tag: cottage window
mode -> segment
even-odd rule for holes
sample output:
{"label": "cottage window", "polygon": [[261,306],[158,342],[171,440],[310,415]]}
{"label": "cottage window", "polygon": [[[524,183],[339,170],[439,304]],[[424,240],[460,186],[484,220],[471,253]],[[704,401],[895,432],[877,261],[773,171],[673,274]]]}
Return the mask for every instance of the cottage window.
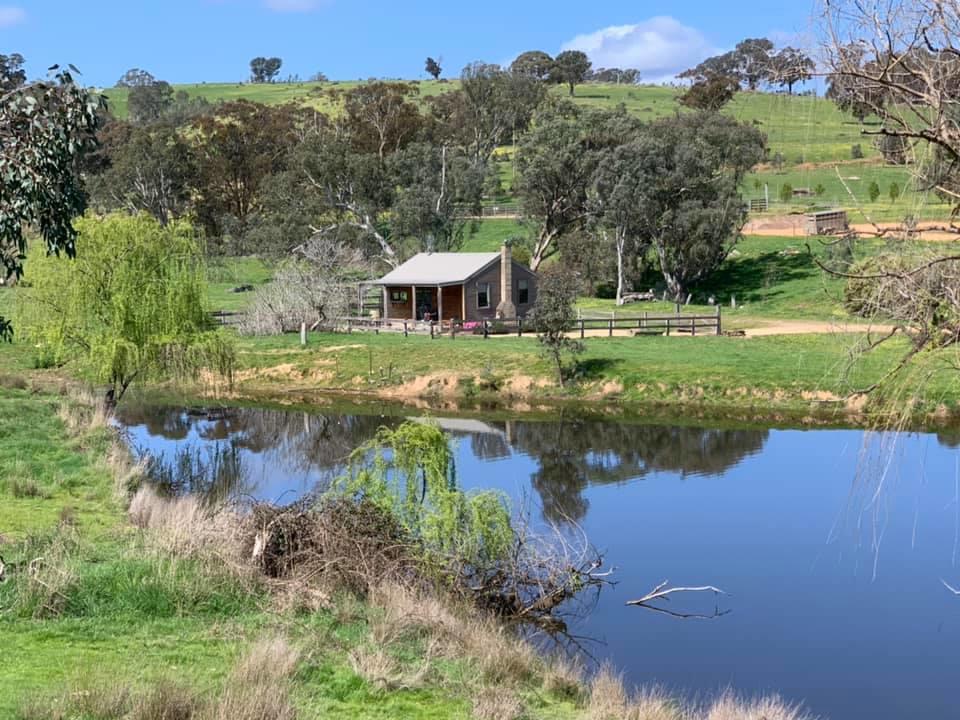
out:
{"label": "cottage window", "polygon": [[408,291],[395,290],[391,292],[391,301],[395,303],[404,303],[408,302],[409,298]]}
{"label": "cottage window", "polygon": [[528,281],[524,279],[518,280],[518,290],[517,294],[518,304],[521,305],[528,304],[529,300],[529,290]]}
{"label": "cottage window", "polygon": [[490,306],[490,283],[477,283],[477,305],[478,309],[488,309]]}

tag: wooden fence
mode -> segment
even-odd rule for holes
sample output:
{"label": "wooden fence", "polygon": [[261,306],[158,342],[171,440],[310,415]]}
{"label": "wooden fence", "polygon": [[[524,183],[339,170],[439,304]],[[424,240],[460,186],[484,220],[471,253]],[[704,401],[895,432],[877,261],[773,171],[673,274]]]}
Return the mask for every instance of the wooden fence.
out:
{"label": "wooden fence", "polygon": [[[667,314],[643,313],[638,317],[618,318],[579,318],[568,329],[569,334],[581,337],[612,337],[618,332],[627,332],[634,335],[722,335],[722,314],[718,305],[715,313],[702,315],[690,314]],[[389,319],[374,319],[367,317],[354,317],[337,320],[337,329],[344,331],[402,332],[405,337],[414,334],[428,335],[432,337],[466,335],[473,335],[488,338],[492,336],[511,335],[520,337],[538,334],[537,322],[520,318],[512,320],[488,320],[473,322],[447,321],[435,322]]]}
{"label": "wooden fence", "polygon": [[[405,336],[420,334],[432,337],[470,335],[484,337],[511,335],[520,337],[538,334],[537,323],[533,319],[489,320],[472,322],[450,321],[420,321],[393,319],[377,319],[366,316],[341,317],[324,327],[329,330],[343,332],[386,332],[401,333]],[[714,314],[660,314],[644,312],[640,316],[626,317],[581,317],[568,328],[569,334],[581,337],[611,337],[625,332],[634,335],[722,335],[722,311],[718,305]],[[234,328],[242,322],[243,314],[238,312],[213,312],[210,317],[215,324]],[[290,317],[284,324],[292,333],[301,323],[300,319]]]}

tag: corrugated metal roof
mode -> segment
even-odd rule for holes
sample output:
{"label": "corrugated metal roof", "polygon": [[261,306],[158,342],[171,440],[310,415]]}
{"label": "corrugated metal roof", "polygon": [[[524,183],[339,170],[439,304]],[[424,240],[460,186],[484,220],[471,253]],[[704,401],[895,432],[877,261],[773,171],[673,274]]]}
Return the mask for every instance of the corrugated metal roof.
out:
{"label": "corrugated metal roof", "polygon": [[388,285],[437,285],[462,283],[501,257],[499,252],[492,253],[422,253],[418,254],[379,280],[377,284]]}

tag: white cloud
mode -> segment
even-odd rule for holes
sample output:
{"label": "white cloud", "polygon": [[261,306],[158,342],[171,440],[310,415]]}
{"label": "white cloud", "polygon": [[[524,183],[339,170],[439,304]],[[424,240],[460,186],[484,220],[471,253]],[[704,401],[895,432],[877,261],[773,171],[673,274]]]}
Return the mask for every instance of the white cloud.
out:
{"label": "white cloud", "polygon": [[278,12],[308,12],[317,9],[324,4],[324,0],[264,0],[264,5],[269,9]]}
{"label": "white cloud", "polygon": [[26,20],[26,12],[23,8],[12,6],[0,6],[0,28],[12,27]]}
{"label": "white cloud", "polygon": [[596,68],[605,67],[635,68],[640,71],[643,79],[649,82],[669,80],[684,70],[694,66],[707,57],[717,53],[718,49],[712,46],[699,30],[684,25],[670,16],[658,16],[636,24],[607,27],[592,33],[579,35],[564,44],[561,50],[581,50],[588,55]]}

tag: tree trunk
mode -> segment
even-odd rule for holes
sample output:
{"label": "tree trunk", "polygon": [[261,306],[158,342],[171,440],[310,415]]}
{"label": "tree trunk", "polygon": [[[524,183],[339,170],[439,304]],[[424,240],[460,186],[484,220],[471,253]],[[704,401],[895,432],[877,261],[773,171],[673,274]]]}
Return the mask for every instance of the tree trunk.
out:
{"label": "tree trunk", "polygon": [[569,94],[572,98],[575,94],[575,83],[570,81],[569,86]]}
{"label": "tree trunk", "polygon": [[626,235],[619,227],[616,232],[617,271],[617,279],[616,306],[622,305],[623,295],[625,282],[624,275],[624,255]]}

